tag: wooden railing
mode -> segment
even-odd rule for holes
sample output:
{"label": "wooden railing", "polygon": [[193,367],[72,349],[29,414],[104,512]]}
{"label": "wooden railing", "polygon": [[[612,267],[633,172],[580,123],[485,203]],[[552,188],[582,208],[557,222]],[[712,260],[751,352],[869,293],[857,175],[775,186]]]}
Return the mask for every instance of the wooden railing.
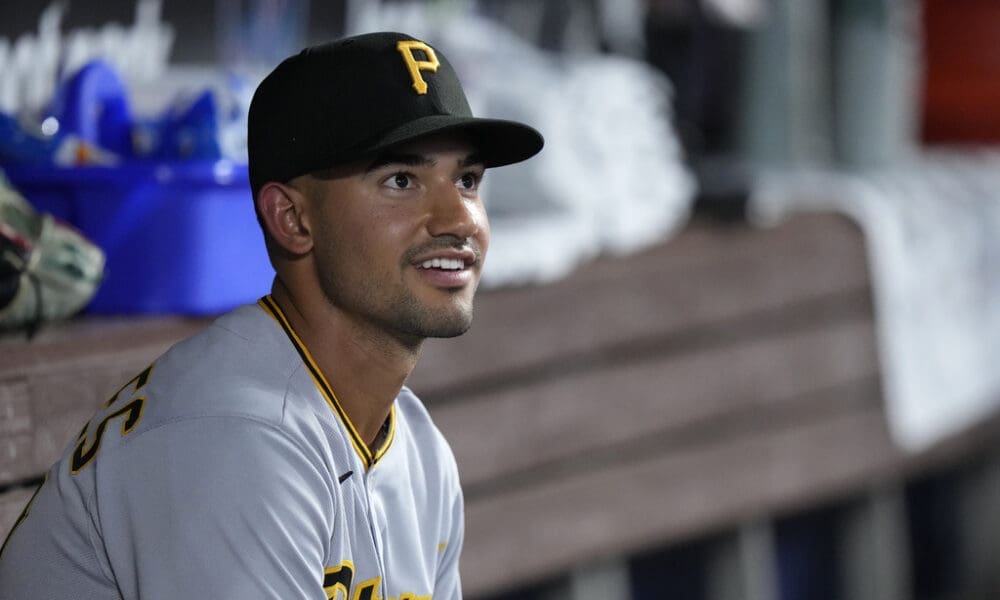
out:
{"label": "wooden railing", "polygon": [[[840,216],[802,216],[774,229],[760,230],[745,225],[695,221],[674,239],[635,256],[601,258],[560,281],[546,285],[482,292],[478,298],[474,328],[460,339],[429,341],[409,384],[423,399],[455,450],[467,499],[467,533],[462,578],[469,597],[485,596],[676,541],[730,529],[752,543],[768,517],[854,494],[869,498],[874,507],[892,506],[894,486],[912,474],[968,456],[990,444],[992,428],[967,434],[919,456],[904,455],[889,438],[880,386],[864,240],[856,227]],[[46,328],[36,339],[0,338],[0,536],[4,535],[44,471],[109,393],[174,341],[204,327],[205,320],[175,318],[103,319],[90,317]],[[761,546],[742,542],[744,551]]]}

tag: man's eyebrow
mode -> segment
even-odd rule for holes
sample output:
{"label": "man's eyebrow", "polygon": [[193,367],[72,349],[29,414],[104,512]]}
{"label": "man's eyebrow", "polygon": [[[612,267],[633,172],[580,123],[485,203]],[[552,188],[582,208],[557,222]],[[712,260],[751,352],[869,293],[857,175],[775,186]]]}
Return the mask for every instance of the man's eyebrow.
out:
{"label": "man's eyebrow", "polygon": [[468,155],[460,161],[459,166],[462,167],[467,167],[476,165],[480,165],[484,163],[482,156],[476,153],[473,153]]}
{"label": "man's eyebrow", "polygon": [[[437,162],[428,157],[417,154],[396,153],[392,154],[384,154],[377,157],[366,167],[365,172],[368,173],[390,165],[400,165],[413,167],[424,166],[432,166]],[[459,161],[459,166],[464,168],[470,166],[482,164],[483,160],[479,154],[473,153],[468,155]]]}

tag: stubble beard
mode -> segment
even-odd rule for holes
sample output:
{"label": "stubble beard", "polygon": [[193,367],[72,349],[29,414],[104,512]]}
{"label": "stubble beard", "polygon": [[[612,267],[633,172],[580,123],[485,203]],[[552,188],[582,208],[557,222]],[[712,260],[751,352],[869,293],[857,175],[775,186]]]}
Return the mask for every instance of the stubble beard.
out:
{"label": "stubble beard", "polygon": [[401,283],[393,296],[385,297],[386,290],[379,289],[378,282],[369,279],[348,289],[330,270],[321,270],[318,274],[321,288],[327,301],[333,307],[364,318],[397,338],[413,343],[428,338],[451,338],[464,334],[471,326],[473,315],[473,305],[471,295],[468,302],[456,301],[447,309],[434,308],[423,303]]}
{"label": "stubble beard", "polygon": [[411,294],[402,292],[389,305],[391,322],[388,318],[385,324],[401,334],[423,339],[430,338],[452,338],[463,334],[471,327],[472,317],[472,307],[471,302],[467,305],[456,306],[448,311],[433,309],[423,304]]}

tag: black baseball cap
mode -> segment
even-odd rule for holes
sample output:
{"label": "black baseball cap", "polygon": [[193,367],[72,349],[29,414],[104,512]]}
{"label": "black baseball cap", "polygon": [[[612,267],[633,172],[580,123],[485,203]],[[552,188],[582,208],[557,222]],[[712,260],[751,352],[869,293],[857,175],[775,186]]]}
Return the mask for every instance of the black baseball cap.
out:
{"label": "black baseball cap", "polygon": [[487,168],[523,161],[541,150],[545,141],[539,132],[527,125],[509,120],[474,118],[457,75],[445,56],[424,42],[402,33],[380,32],[349,37],[308,48],[280,63],[259,85],[250,103],[248,131],[249,177],[254,195],[267,181],[285,182],[304,174],[375,155],[388,148],[435,132],[460,131],[467,134]]}

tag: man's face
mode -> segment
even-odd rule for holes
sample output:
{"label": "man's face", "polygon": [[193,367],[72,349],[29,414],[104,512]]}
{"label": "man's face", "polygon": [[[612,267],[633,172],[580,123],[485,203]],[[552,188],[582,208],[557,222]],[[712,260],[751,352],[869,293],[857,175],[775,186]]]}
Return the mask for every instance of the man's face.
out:
{"label": "man's face", "polygon": [[471,326],[474,295],[489,242],[489,224],[478,190],[484,170],[471,145],[456,137],[438,136],[399,146],[371,161],[339,167],[310,182],[313,219],[312,230],[317,277],[328,302],[351,317],[380,328],[411,344],[427,337],[450,337],[462,334]]}

